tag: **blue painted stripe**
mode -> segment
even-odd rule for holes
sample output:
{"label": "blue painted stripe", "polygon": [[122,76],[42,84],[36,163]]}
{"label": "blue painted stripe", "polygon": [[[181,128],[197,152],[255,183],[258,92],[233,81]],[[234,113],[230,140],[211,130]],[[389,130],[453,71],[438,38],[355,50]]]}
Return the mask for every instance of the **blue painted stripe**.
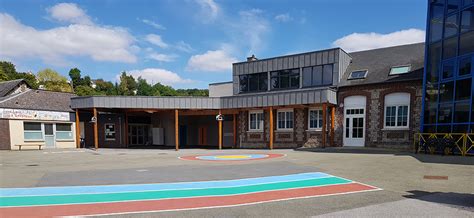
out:
{"label": "blue painted stripe", "polygon": [[118,185],[85,186],[74,186],[52,187],[19,188],[0,188],[0,197],[29,196],[67,195],[78,194],[114,193],[129,192],[154,191],[169,190],[197,189],[233,187],[272,183],[303,180],[314,179],[326,177],[333,177],[327,173],[314,172],[312,173],[305,173],[277,176],[230,180],[190,182],[172,183],[138,184]]}

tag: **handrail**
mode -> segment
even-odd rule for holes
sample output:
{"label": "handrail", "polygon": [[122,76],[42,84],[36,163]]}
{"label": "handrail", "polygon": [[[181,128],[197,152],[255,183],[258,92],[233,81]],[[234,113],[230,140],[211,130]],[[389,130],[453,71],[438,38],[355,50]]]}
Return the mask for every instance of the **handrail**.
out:
{"label": "handrail", "polygon": [[[414,135],[413,144],[416,152],[418,152],[421,147],[416,145],[421,145],[422,143],[426,143],[427,139],[436,139],[441,138],[450,139],[454,140],[454,144],[457,149],[462,154],[460,155],[465,156],[469,154],[469,151],[474,150],[474,133],[415,133]],[[434,152],[431,147],[428,147],[430,153],[433,154]]]}

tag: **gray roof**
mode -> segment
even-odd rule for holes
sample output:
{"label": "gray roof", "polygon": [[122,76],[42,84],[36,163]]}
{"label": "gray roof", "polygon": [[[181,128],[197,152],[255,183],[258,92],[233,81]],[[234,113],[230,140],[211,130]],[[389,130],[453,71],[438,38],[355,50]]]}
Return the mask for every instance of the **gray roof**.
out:
{"label": "gray roof", "polygon": [[24,109],[35,110],[56,111],[73,112],[70,106],[71,104],[71,98],[76,96],[75,94],[71,93],[55,92],[51,91],[39,90],[28,90],[28,91],[14,95],[10,97],[5,97],[0,99],[0,108],[5,108]]}
{"label": "gray roof", "polygon": [[[349,53],[352,58],[351,63],[345,72],[341,79],[339,86],[347,86],[395,82],[414,80],[423,80],[424,56],[424,43],[418,43],[416,44],[412,44],[364,51]],[[409,73],[391,76],[389,73],[392,67],[397,66],[403,66],[406,65],[411,65],[411,70]],[[350,73],[359,70],[369,70],[365,79],[354,79],[352,80],[348,79]]]}
{"label": "gray roof", "polygon": [[8,81],[0,82],[0,97],[4,97],[10,93],[13,89],[17,87],[22,83],[27,83],[22,79],[16,79],[18,80],[14,80]]}

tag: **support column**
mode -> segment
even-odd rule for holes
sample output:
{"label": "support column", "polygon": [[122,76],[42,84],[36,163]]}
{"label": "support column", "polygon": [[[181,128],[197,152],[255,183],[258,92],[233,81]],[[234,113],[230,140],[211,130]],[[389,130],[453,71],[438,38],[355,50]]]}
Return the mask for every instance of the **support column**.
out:
{"label": "support column", "polygon": [[76,148],[80,148],[80,141],[81,143],[80,137],[81,133],[80,126],[79,113],[79,109],[76,109],[76,126],[75,124],[76,132]]}
{"label": "support column", "polygon": [[98,120],[99,122],[97,110],[96,108],[93,108],[93,115],[95,118],[96,119],[94,123],[94,141],[95,149],[97,150],[99,148],[98,135]]}
{"label": "support column", "polygon": [[333,106],[331,108],[331,121],[330,138],[330,145],[333,146],[334,146],[335,140],[334,141],[335,135],[335,108],[337,107]]}
{"label": "support column", "polygon": [[[219,150],[223,149],[222,148],[222,120],[219,120],[218,123],[218,137],[219,143],[218,141],[219,146]],[[220,109],[219,111],[219,115],[221,115],[222,114]]]}
{"label": "support column", "polygon": [[175,109],[175,150],[178,151],[179,149],[179,113],[177,109]]}
{"label": "support column", "polygon": [[274,126],[273,122],[274,124],[273,117],[273,107],[270,107],[269,110],[269,120],[270,118],[269,124],[270,126],[269,131],[269,149],[271,150],[273,149],[274,135]]}
{"label": "support column", "polygon": [[326,147],[326,136],[327,136],[326,132],[327,126],[327,104],[325,103],[323,103],[322,110],[323,121],[322,126],[322,146],[325,147]]}
{"label": "support column", "polygon": [[233,114],[233,147],[234,149],[237,145],[237,119],[236,121],[237,117],[236,114]]}
{"label": "support column", "polygon": [[124,130],[125,129],[124,133],[125,141],[125,147],[128,147],[129,145],[129,132],[128,117],[128,113],[129,112],[125,111],[125,126]]}

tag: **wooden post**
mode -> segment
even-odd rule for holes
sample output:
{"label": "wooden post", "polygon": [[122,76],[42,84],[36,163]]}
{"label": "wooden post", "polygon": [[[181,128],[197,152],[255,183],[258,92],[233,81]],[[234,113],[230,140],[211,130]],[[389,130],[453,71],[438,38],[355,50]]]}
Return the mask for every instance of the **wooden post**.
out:
{"label": "wooden post", "polygon": [[95,149],[97,150],[99,148],[98,137],[98,119],[99,121],[98,116],[97,109],[95,108],[93,108],[93,116],[95,117],[94,128],[94,141]]}
{"label": "wooden post", "polygon": [[269,130],[270,131],[269,134],[269,149],[271,150],[273,149],[274,133],[273,115],[273,107],[270,107],[269,110],[269,120],[270,118],[269,123],[270,127]]}
{"label": "wooden post", "polygon": [[76,126],[75,124],[76,132],[76,148],[80,148],[80,144],[81,142],[80,137],[81,133],[80,126],[79,113],[79,109],[76,109]]}
{"label": "wooden post", "polygon": [[125,146],[128,147],[129,145],[129,132],[128,117],[128,111],[125,111],[125,129],[124,127],[125,131],[124,133],[125,141],[124,139],[125,143]]}
{"label": "wooden post", "polygon": [[177,109],[175,109],[175,150],[178,151],[179,149],[179,113]]}
{"label": "wooden post", "polygon": [[326,145],[326,137],[327,133],[326,135],[327,118],[327,104],[325,103],[323,103],[322,112],[323,119],[322,130],[322,146],[325,147]]}
{"label": "wooden post", "polygon": [[233,114],[233,147],[234,149],[237,145],[237,120],[236,122],[237,117],[236,114]]}
{"label": "wooden post", "polygon": [[334,142],[335,134],[335,106],[332,106],[331,109],[331,122],[330,137],[331,143],[330,141],[331,146],[334,146],[335,140]]}
{"label": "wooden post", "polygon": [[[218,123],[218,135],[219,133],[218,137],[219,143],[218,141],[219,145],[219,150],[223,149],[222,148],[222,120],[219,120]],[[221,115],[221,110],[219,110],[219,115]]]}

